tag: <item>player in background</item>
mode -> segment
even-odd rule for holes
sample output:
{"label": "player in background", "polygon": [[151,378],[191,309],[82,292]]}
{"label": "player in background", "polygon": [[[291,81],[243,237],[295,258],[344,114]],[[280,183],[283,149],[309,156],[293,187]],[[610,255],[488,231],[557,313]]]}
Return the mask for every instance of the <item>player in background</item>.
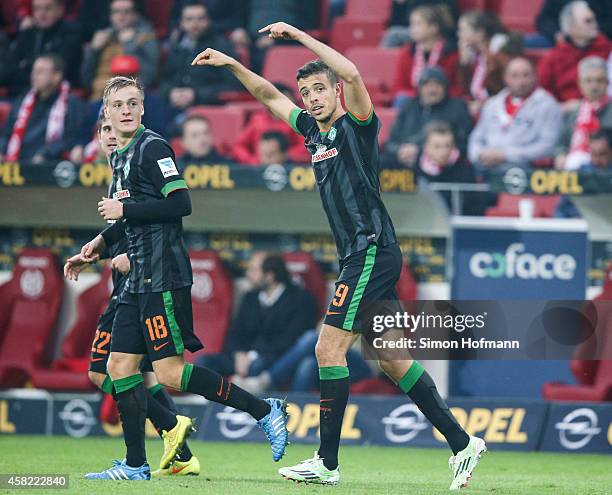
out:
{"label": "player in background", "polygon": [[[111,258],[113,289],[107,308],[99,319],[91,351],[88,375],[91,382],[101,390],[112,395],[116,401],[116,395],[110,378],[106,371],[112,335],[112,327],[120,293],[124,289],[130,267],[130,263],[127,254],[127,239],[124,237],[101,256],[101,259]],[[174,415],[178,415],[176,405],[168,392],[156,379],[150,360],[146,357],[141,364],[145,385],[149,394],[147,402],[147,416],[164,442],[164,450],[167,451],[171,448],[168,444],[168,437],[164,430],[158,426],[162,421],[158,420],[160,408],[168,410]],[[166,468],[160,468],[152,473],[153,477],[169,475],[200,475],[200,464],[198,458],[192,454],[186,442],[176,459]],[[117,141],[109,121],[101,110],[98,125],[98,140],[100,149],[110,163],[111,153],[117,148]],[[70,280],[78,281],[79,273],[88,265],[78,253],[67,260],[64,269],[64,275]],[[108,193],[110,198],[114,193],[112,183]],[[167,413],[163,412],[162,417]]]}
{"label": "player in background", "polygon": [[[123,461],[100,473],[87,474],[90,479],[141,480],[150,478],[150,470],[146,459],[144,429],[147,401],[146,391],[139,367],[145,354],[151,359],[156,377],[165,386],[203,396],[210,400],[247,412],[255,418],[270,442],[274,461],[278,461],[283,456],[287,443],[287,418],[285,401],[278,399],[258,399],[211,370],[186,363],[183,356],[185,350],[195,352],[203,347],[193,330],[191,299],[192,274],[190,261],[183,240],[182,217],[191,214],[190,196],[185,182],[174,161],[174,152],[165,139],[141,125],[144,108],[144,91],[136,79],[118,76],[108,80],[102,101],[117,139],[117,148],[111,156],[115,192],[113,198],[103,198],[98,204],[98,210],[105,220],[118,220],[84,246],[80,253],[85,261],[96,261],[102,252],[127,235],[130,270],[125,288],[120,295],[113,326],[108,371],[117,395],[127,453]],[[191,419],[168,415],[162,428],[168,432],[169,442],[173,449],[162,458],[161,467],[166,468],[180,449],[193,426]]]}
{"label": "player in background", "polygon": [[[290,480],[312,483],[335,484],[339,481],[338,454],[342,421],[348,398],[349,384],[346,354],[362,327],[361,301],[397,300],[395,286],[400,274],[402,260],[393,225],[380,196],[378,132],[380,124],[363,81],[355,65],[341,54],[293,26],[280,22],[261,28],[260,33],[268,33],[271,38],[297,41],[312,51],[320,60],[310,62],[297,71],[297,84],[306,110],[300,109],[268,81],[247,69],[233,58],[210,48],[200,53],[193,61],[193,65],[223,67],[230,71],[252,95],[267,107],[276,117],[284,120],[305,138],[305,145],[312,155],[312,163],[322,201],[338,250],[341,270],[315,351],[319,366],[321,395],[320,412],[320,447],[313,457],[292,467],[279,469],[279,474]],[[450,490],[465,486],[481,454],[486,448],[483,440],[468,435],[460,426],[439,394],[430,376],[418,362],[411,359],[393,360],[379,357],[379,364],[386,374],[405,392],[446,439],[454,454],[449,461],[454,474]],[[339,79],[343,81],[344,95],[347,111],[342,108],[340,97],[342,88]]]}

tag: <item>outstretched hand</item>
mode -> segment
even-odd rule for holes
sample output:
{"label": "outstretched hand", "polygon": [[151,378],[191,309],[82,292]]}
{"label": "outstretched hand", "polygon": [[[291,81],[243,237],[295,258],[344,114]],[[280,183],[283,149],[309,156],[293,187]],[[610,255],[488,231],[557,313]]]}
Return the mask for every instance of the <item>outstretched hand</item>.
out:
{"label": "outstretched hand", "polygon": [[80,273],[89,263],[84,260],[80,253],[68,258],[64,266],[64,276],[69,280],[77,281]]}
{"label": "outstretched hand", "polygon": [[277,22],[268,25],[260,29],[258,32],[263,34],[267,32],[269,37],[273,39],[296,40],[301,32],[300,30],[293,26],[284,22]]}
{"label": "outstretched hand", "polygon": [[223,67],[231,65],[234,60],[233,58],[220,51],[211,48],[207,48],[196,56],[190,65]]}

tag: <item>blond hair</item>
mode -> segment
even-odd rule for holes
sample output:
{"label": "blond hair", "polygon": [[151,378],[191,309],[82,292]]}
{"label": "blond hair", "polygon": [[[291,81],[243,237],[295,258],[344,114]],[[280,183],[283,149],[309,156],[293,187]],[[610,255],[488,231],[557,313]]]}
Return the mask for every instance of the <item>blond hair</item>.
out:
{"label": "blond hair", "polygon": [[108,106],[108,99],[111,93],[120,89],[127,87],[132,87],[136,88],[139,92],[142,99],[144,102],[144,92],[143,88],[138,79],[134,77],[119,76],[115,76],[107,80],[103,93],[103,102],[104,106]]}

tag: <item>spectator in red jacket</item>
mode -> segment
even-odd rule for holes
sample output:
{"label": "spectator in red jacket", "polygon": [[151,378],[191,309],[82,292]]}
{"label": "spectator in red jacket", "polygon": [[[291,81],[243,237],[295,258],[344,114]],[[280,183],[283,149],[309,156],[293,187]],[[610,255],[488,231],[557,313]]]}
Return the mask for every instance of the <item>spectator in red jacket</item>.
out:
{"label": "spectator in red jacket", "polygon": [[[288,155],[289,162],[294,163],[305,163],[310,162],[310,155],[304,146],[302,138],[292,130],[290,126],[283,121],[276,118],[266,110],[262,109],[252,115],[248,123],[239,134],[235,142],[233,150],[233,158],[241,164],[254,165],[259,165],[258,146],[263,134],[269,131],[275,131],[281,133],[286,137],[289,144]],[[294,100],[294,96],[290,88],[282,84],[276,84],[278,89],[292,100]]]}
{"label": "spectator in red jacket", "polygon": [[394,91],[395,95],[416,96],[419,77],[424,68],[432,66],[440,66],[445,73],[449,81],[449,91],[452,96],[460,93],[457,81],[457,73],[458,55],[455,47],[445,40],[444,35],[453,27],[453,21],[447,9],[437,5],[423,6],[414,9],[410,15],[410,32],[413,42],[403,47],[396,77]]}
{"label": "spectator in red jacket", "polygon": [[588,5],[586,1],[575,1],[565,5],[560,14],[560,24],[563,37],[541,60],[538,68],[540,84],[558,99],[562,104],[563,110],[568,111],[576,108],[579,104],[581,94],[578,85],[578,63],[583,59],[589,56],[598,56],[606,60],[612,48],[612,42],[598,31],[598,27],[595,15]]}

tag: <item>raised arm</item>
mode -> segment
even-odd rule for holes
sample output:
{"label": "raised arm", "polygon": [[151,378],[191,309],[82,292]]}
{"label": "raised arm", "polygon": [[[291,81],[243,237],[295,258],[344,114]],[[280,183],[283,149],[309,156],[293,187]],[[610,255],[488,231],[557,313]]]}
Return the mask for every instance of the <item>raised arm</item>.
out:
{"label": "raised arm", "polygon": [[300,43],[310,50],[335,72],[344,81],[344,94],[347,110],[357,117],[364,119],[368,117],[372,108],[371,100],[357,67],[348,59],[335,50],[295,27],[283,22],[279,22],[268,25],[258,31],[262,33],[268,33],[272,39],[290,39]]}
{"label": "raised arm", "polygon": [[192,65],[209,66],[225,68],[230,71],[251,94],[260,102],[265,106],[278,118],[279,118],[290,124],[290,116],[291,112],[294,108],[298,108],[289,98],[284,95],[271,83],[248,69],[235,59],[219,51],[209,48],[202,52],[193,60]]}

